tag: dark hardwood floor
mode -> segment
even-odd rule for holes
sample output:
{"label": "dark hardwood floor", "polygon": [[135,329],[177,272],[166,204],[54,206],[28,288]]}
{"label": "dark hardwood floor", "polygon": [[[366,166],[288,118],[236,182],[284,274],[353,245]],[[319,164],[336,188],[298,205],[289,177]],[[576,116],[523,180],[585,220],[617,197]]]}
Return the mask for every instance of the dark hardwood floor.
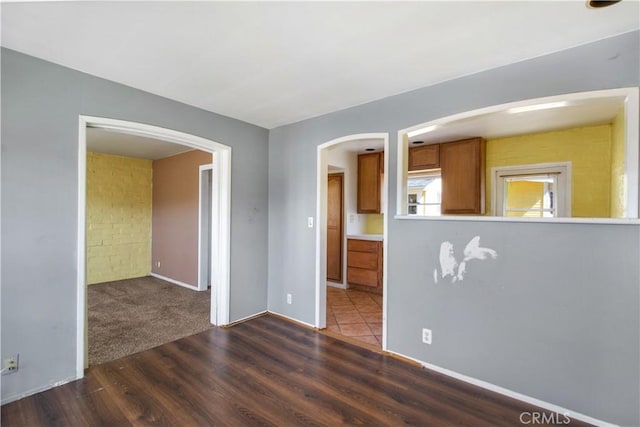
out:
{"label": "dark hardwood floor", "polygon": [[[87,426],[162,425],[180,426],[211,425],[240,426],[341,425],[394,426],[404,424],[421,425],[520,426],[520,413],[541,410],[521,402],[315,332],[273,316],[266,315],[225,329],[216,328],[136,354],[90,368],[84,379],[2,406],[2,426]],[[584,424],[572,419],[571,426]]]}

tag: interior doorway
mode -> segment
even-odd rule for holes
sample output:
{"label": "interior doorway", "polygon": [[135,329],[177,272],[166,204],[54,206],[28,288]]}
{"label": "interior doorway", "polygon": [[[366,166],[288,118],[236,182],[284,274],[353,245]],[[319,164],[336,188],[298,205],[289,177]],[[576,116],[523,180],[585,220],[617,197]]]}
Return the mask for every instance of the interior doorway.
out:
{"label": "interior doorway", "polygon": [[[385,215],[387,195],[388,159],[384,154],[388,149],[388,133],[352,135],[327,142],[318,147],[316,260],[316,326],[330,334],[353,342],[370,344],[386,350],[386,274],[386,247],[387,219]],[[358,164],[360,160],[369,160],[374,157],[378,159],[377,172],[379,179],[372,188],[358,177]],[[373,194],[377,209],[359,212],[358,189]]]}
{"label": "interior doorway", "polygon": [[327,281],[342,283],[343,271],[343,244],[344,236],[343,232],[344,206],[344,173],[330,173],[328,176],[328,187],[327,238]]}
{"label": "interior doorway", "polygon": [[230,210],[230,192],[231,148],[210,140],[177,131],[139,123],[97,117],[79,116],[78,170],[78,217],[77,268],[77,338],[76,373],[79,379],[83,376],[87,361],[87,333],[86,250],[87,246],[86,225],[86,198],[87,128],[94,128],[132,135],[155,139],[181,145],[214,154],[214,166],[210,171],[211,179],[206,181],[209,187],[207,204],[211,206],[209,220],[209,242],[207,259],[209,281],[212,285],[209,323],[216,325],[224,325],[229,323]]}

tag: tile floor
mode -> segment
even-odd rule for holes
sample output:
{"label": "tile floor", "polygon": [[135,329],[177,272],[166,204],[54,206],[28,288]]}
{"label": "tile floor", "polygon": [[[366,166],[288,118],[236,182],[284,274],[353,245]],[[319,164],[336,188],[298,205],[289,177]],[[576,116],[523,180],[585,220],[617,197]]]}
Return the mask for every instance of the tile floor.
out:
{"label": "tile floor", "polygon": [[327,286],[327,330],[340,334],[365,343],[381,347],[382,339],[382,296],[377,294],[354,290],[344,290]]}

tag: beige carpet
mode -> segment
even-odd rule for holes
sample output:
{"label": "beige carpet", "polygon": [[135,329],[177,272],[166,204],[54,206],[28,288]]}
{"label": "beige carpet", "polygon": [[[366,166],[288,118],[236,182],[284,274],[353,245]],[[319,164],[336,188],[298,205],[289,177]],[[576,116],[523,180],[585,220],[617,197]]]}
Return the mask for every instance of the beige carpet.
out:
{"label": "beige carpet", "polygon": [[210,321],[210,290],[201,292],[194,291],[151,277],[140,278],[97,284],[88,286],[88,356],[90,365],[99,364],[158,346],[171,341],[201,332],[211,327]]}

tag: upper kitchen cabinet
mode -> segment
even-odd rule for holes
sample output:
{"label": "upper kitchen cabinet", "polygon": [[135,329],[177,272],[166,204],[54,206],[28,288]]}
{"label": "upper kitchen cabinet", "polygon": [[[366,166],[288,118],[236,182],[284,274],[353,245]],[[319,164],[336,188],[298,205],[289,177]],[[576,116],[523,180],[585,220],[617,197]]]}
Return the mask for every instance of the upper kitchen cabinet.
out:
{"label": "upper kitchen cabinet", "polygon": [[358,169],[357,173],[358,177],[357,192],[357,212],[364,214],[377,214],[381,213],[381,196],[383,172],[383,152],[375,152],[373,153],[362,154],[358,156]]}
{"label": "upper kitchen cabinet", "polygon": [[472,214],[481,215],[485,213],[485,149],[486,143],[483,138],[468,139],[440,144],[440,162],[442,181],[442,191],[441,210],[442,214]]}
{"label": "upper kitchen cabinet", "polygon": [[412,147],[409,149],[408,168],[409,171],[418,171],[432,169],[436,169],[440,167],[440,144],[433,144],[424,146]]}

